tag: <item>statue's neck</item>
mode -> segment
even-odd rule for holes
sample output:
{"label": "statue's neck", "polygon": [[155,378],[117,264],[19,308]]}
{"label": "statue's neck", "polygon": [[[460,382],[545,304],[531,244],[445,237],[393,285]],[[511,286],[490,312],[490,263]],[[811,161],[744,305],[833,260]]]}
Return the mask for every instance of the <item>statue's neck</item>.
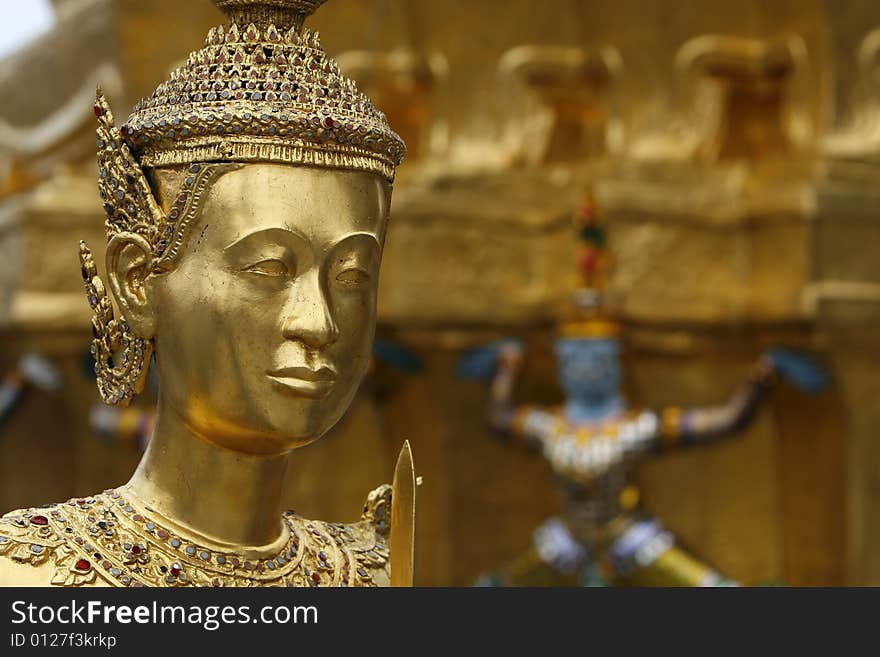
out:
{"label": "statue's neck", "polygon": [[175,411],[163,404],[160,398],[154,434],[138,467],[125,489],[150,510],[171,521],[195,540],[218,545],[255,548],[268,547],[286,539],[286,527],[282,521],[281,496],[290,455],[260,456],[246,454],[219,447],[192,431]]}
{"label": "statue's neck", "polygon": [[565,415],[569,422],[576,424],[598,424],[612,419],[626,412],[626,404],[622,394],[614,394],[606,397],[586,399],[570,398],[565,401]]}

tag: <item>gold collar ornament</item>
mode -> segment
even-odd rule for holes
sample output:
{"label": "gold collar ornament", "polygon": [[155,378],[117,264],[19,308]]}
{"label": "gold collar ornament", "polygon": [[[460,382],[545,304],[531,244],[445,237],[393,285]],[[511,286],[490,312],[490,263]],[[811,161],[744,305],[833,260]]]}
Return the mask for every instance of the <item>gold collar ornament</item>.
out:
{"label": "gold collar ornament", "polygon": [[171,521],[153,513],[134,500],[124,489],[109,489],[98,495],[0,517],[0,554],[18,562],[38,566],[51,561],[54,566],[53,584],[71,586],[93,584],[98,578],[109,585],[129,587],[156,586],[238,586],[342,587],[386,585],[389,579],[389,544],[391,487],[386,485],[373,492],[367,501],[361,522],[351,525],[306,520],[291,511],[283,516],[285,531],[279,544],[260,550],[236,551],[202,545],[191,539]]}

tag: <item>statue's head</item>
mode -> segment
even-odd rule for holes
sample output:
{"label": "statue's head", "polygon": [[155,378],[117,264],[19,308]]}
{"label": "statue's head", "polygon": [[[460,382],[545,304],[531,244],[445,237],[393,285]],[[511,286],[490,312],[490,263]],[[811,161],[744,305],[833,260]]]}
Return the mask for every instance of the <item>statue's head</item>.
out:
{"label": "statue's head", "polygon": [[622,383],[622,371],[620,341],[615,337],[561,337],[556,342],[556,351],[558,363],[558,373],[560,384],[567,398],[585,406],[603,403],[619,395]]}
{"label": "statue's head", "polygon": [[377,284],[394,174],[405,148],[384,118],[323,53],[315,35],[302,28],[302,22],[323,0],[214,0],[232,18],[230,27],[211,29],[205,46],[134,110],[127,123],[117,130],[105,98],[97,98],[100,187],[108,217],[107,273],[109,290],[122,317],[116,318],[86,247],[82,251],[87,290],[96,313],[94,351],[102,397],[109,403],[126,403],[141,389],[152,351],[156,355],[163,412],[175,413],[192,431],[221,446],[249,453],[278,454],[318,438],[337,422],[350,404],[368,364],[374,331]]}

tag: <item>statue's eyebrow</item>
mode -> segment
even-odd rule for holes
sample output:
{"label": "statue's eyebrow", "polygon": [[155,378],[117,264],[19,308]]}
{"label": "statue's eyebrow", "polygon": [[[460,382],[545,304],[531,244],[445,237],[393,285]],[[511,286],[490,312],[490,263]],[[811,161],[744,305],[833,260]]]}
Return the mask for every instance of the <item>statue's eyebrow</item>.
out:
{"label": "statue's eyebrow", "polygon": [[234,255],[236,251],[245,249],[252,243],[264,243],[268,242],[292,248],[307,240],[303,234],[293,229],[274,227],[254,231],[245,235],[229,244],[223,249],[224,253],[229,253]]}
{"label": "statue's eyebrow", "polygon": [[346,244],[351,241],[358,242],[366,239],[372,243],[374,243],[376,247],[381,249],[381,243],[378,237],[373,233],[366,231],[361,231],[347,235],[332,246],[334,250]]}

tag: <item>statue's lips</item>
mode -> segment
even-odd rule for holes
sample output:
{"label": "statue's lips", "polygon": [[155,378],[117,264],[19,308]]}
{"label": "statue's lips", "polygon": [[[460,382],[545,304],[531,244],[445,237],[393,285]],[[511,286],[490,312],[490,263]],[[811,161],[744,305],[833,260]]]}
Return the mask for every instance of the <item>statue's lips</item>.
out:
{"label": "statue's lips", "polygon": [[328,395],[336,381],[336,373],[328,367],[322,367],[316,370],[305,367],[292,367],[272,371],[267,373],[268,377],[285,391],[293,395],[319,399]]}

